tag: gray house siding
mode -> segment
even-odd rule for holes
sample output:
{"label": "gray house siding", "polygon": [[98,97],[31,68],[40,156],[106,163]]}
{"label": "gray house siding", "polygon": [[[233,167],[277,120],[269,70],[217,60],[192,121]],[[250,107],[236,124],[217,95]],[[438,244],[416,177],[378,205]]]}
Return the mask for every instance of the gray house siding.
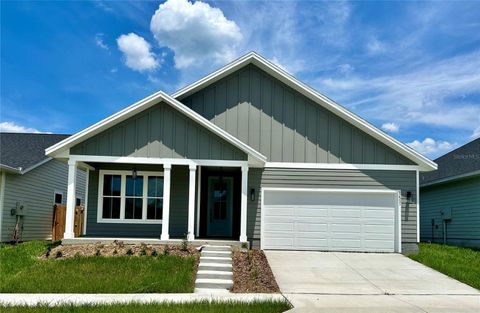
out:
{"label": "gray house siding", "polygon": [[[379,189],[383,189],[400,190],[402,197],[401,201],[402,209],[402,250],[406,251],[411,250],[416,248],[417,237],[416,182],[416,171],[410,171],[358,170],[333,170],[299,169],[268,168],[264,169],[249,169],[249,189],[254,188],[259,191],[255,201],[249,201],[248,206],[248,215],[247,237],[251,240],[254,247],[259,247],[260,242],[261,212],[261,187],[283,187],[316,188]],[[406,197],[407,190],[412,192],[412,199],[407,202]]]}
{"label": "gray house siding", "polygon": [[[444,234],[443,231],[443,222],[440,211],[450,207],[452,215],[452,219],[447,224],[447,243],[457,245],[480,248],[480,178],[479,176],[452,182],[424,187],[421,188],[421,210],[420,214],[421,230],[421,241],[427,241],[443,243]],[[432,219],[435,221],[432,227]]]}
{"label": "gray house siding", "polygon": [[[28,240],[51,239],[54,197],[54,192],[59,191],[63,193],[63,203],[66,203],[67,191],[68,169],[68,165],[57,160],[51,160],[23,175],[6,175],[5,193],[2,223],[2,241],[11,241],[16,221],[16,217],[10,214],[10,210],[16,207],[16,202],[23,202],[28,210],[27,214],[23,219],[22,240]],[[85,172],[78,169],[77,176],[77,196],[85,200]]]}
{"label": "gray house siding", "polygon": [[245,153],[176,110],[164,103],[160,103],[85,141],[71,148],[71,154],[84,155],[119,156],[166,158],[210,159],[233,160],[247,160]]}
{"label": "gray house siding", "polygon": [[272,162],[352,163],[357,164],[413,164],[410,160],[350,124],[264,72],[254,65],[250,65],[192,95],[180,100],[195,111],[264,155]]}
{"label": "gray house siding", "polygon": [[[96,165],[95,166],[96,170],[89,173],[89,191],[87,213],[87,219],[86,236],[97,237],[118,237],[155,238],[160,238],[162,228],[162,224],[157,224],[97,223],[98,191],[99,173],[99,169],[106,169],[127,170],[133,168],[126,165],[108,164]],[[172,166],[171,177],[171,193],[169,233],[171,237],[181,237],[187,232],[188,214],[188,194],[189,172],[188,166]],[[160,171],[164,171],[162,166],[140,166],[135,166],[137,170]]]}

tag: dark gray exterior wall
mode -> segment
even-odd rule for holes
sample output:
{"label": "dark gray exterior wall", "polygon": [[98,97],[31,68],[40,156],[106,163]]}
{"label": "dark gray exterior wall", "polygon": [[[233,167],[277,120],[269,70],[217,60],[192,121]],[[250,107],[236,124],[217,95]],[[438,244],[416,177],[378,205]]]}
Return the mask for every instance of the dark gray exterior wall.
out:
{"label": "dark gray exterior wall", "polygon": [[245,153],[176,110],[167,104],[160,103],[93,137],[71,148],[71,154],[82,155],[121,156],[167,158],[211,159],[232,160],[247,160]]}
{"label": "dark gray exterior wall", "polygon": [[[359,189],[383,189],[400,190],[402,197],[402,250],[405,251],[415,249],[417,240],[416,171],[395,171],[373,170],[330,170],[308,169],[291,169],[277,168],[255,169],[249,169],[249,190],[254,187],[258,195],[254,201],[248,200],[248,215],[247,236],[252,243],[253,247],[259,247],[260,243],[261,211],[261,187],[315,188],[336,188]],[[407,191],[412,192],[412,198],[408,203],[406,197]]]}
{"label": "dark gray exterior wall", "polygon": [[[159,171],[163,171],[162,165],[154,166],[106,164],[95,164],[95,171],[90,171],[89,176],[89,191],[87,213],[87,221],[86,236],[95,237],[109,237],[156,238],[160,238],[162,226],[161,224],[155,224],[97,223],[98,192],[99,172],[100,169],[130,170],[134,167],[138,170]],[[188,166],[172,166],[171,177],[171,195],[169,232],[171,237],[182,237],[187,232],[188,214],[188,194],[189,172]]]}
{"label": "dark gray exterior wall", "polygon": [[[426,241],[443,243],[443,221],[441,215],[441,210],[451,208],[452,218],[447,224],[447,243],[457,245],[480,248],[480,176],[439,184],[420,188],[421,198],[420,203],[421,241]],[[435,222],[432,228],[432,218]]]}
{"label": "dark gray exterior wall", "polygon": [[[63,193],[63,204],[65,204],[67,196],[68,165],[57,160],[51,160],[22,175],[18,175],[6,174],[5,193],[2,223],[2,241],[11,241],[16,221],[16,217],[10,214],[10,210],[16,207],[16,202],[23,202],[28,211],[26,216],[23,219],[22,240],[40,240],[51,239],[54,197],[55,190]],[[85,172],[81,170],[77,170],[77,176],[76,195],[85,201]]]}
{"label": "dark gray exterior wall", "polygon": [[410,160],[350,124],[264,72],[254,65],[250,65],[188,97],[180,100],[188,106],[237,138],[263,154],[272,162],[302,162],[370,164],[413,164]]}

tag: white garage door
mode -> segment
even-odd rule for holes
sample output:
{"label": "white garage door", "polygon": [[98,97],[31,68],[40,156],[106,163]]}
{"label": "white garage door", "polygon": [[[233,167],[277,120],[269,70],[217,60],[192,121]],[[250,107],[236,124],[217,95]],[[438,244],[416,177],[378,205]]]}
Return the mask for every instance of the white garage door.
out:
{"label": "white garage door", "polygon": [[286,189],[264,188],[262,206],[262,234],[261,243],[263,249],[302,250],[337,251],[376,252],[400,252],[399,239],[400,235],[398,202],[399,198],[397,191],[361,190],[296,189]]}

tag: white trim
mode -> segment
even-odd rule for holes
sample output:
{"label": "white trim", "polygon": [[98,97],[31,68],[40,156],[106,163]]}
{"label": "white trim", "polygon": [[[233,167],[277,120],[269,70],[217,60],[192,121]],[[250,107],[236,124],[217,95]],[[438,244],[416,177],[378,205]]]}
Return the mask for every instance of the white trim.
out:
{"label": "white trim", "polygon": [[349,122],[406,157],[418,164],[423,170],[428,171],[437,169],[437,164],[430,160],[413,149],[395,139],[333,101],[297,79],[278,66],[254,52],[250,52],[220,69],[189,85],[172,94],[172,98],[181,99],[210,84],[251,63],[259,67],[268,73],[312,100],[318,104]]}
{"label": "white trim", "polygon": [[0,174],[0,244],[2,241],[2,228],[3,216],[4,206],[5,190],[6,178],[6,174],[3,170]]}
{"label": "white trim", "polygon": [[86,235],[87,225],[87,217],[88,201],[89,183],[90,170],[87,167],[86,172],[85,180],[86,179],[85,187],[84,212],[83,235]]}
{"label": "white trim", "polygon": [[192,242],[195,238],[194,232],[195,212],[195,193],[196,171],[196,166],[192,165],[190,166],[189,167],[189,187],[188,191],[189,195],[188,202],[188,231],[187,240]]}
{"label": "white trim", "polygon": [[162,101],[168,104],[172,107],[209,130],[255,159],[258,163],[263,163],[268,159],[263,155],[254,149],[211,122],[185,105],[161,91],[158,92],[143,99],[116,113],[79,132],[46,149],[45,153],[49,156],[55,157],[55,155],[60,153],[85,140],[115,125]]}
{"label": "white trim", "polygon": [[420,193],[419,176],[419,172],[417,169],[416,174],[416,217],[417,237],[417,243],[421,242],[420,241]]}
{"label": "white trim", "polygon": [[395,194],[397,197],[395,212],[396,213],[395,220],[394,248],[394,252],[401,253],[401,227],[401,213],[402,209],[401,204],[401,190],[379,189],[355,189],[333,188],[305,188],[283,187],[261,187],[261,208],[260,243],[260,249],[264,250],[264,231],[265,211],[264,207],[265,191],[286,191],[319,192],[330,193],[334,192],[343,193],[364,193],[387,194]]}
{"label": "white trim", "polygon": [[285,168],[308,169],[345,169],[368,170],[389,170],[412,171],[418,171],[420,167],[416,165],[398,165],[376,164],[355,164],[333,163],[305,163],[283,162],[266,162],[265,165],[266,168]]}
{"label": "white trim", "polygon": [[[143,183],[142,208],[142,219],[125,219],[126,177],[126,176],[131,175],[133,171],[123,170],[100,170],[99,173],[98,196],[97,203],[97,223],[126,224],[162,224],[162,220],[157,220],[147,219],[147,208],[146,204],[148,199],[148,176],[164,176],[164,172],[150,171],[137,171],[137,176],[144,176]],[[103,184],[105,175],[121,175],[121,192],[119,197],[120,199],[120,219],[113,219],[103,218]]]}
{"label": "white trim", "polygon": [[240,236],[239,241],[242,242],[247,242],[247,213],[248,207],[247,203],[248,199],[248,170],[249,170],[248,166],[242,166],[241,169],[241,207],[240,230]]}
{"label": "white trim", "polygon": [[87,155],[70,155],[70,160],[74,160],[78,162],[112,163],[137,164],[144,164],[159,165],[163,164],[176,165],[183,165],[208,166],[237,167],[248,165],[248,161],[215,160],[196,159],[168,158],[160,158],[138,157],[123,157],[109,156]]}
{"label": "white trim", "polygon": [[200,166],[198,166],[197,185],[197,201],[196,220],[196,236],[199,237],[200,223],[200,217],[201,197],[201,173],[202,167]]}
{"label": "white trim", "polygon": [[63,238],[66,239],[70,239],[75,237],[74,232],[74,218],[75,214],[76,194],[76,186],[77,166],[77,162],[70,160],[68,162],[68,179],[67,192],[66,213],[65,230]]}
{"label": "white trim", "polygon": [[[54,189],[54,195],[53,204],[63,204],[64,202],[64,192],[59,190],[60,189]],[[56,199],[56,196],[57,194],[61,194],[62,195],[62,199],[61,203],[57,203],[55,197]]]}
{"label": "white trim", "polygon": [[162,222],[161,240],[169,240],[169,221],[170,213],[169,215],[170,207],[170,201],[171,169],[171,165],[164,164],[164,180],[163,209],[162,218],[163,224]]}
{"label": "white trim", "polygon": [[1,172],[5,172],[13,174],[22,174],[21,168],[14,168],[7,165],[1,164],[0,165],[0,170]]}

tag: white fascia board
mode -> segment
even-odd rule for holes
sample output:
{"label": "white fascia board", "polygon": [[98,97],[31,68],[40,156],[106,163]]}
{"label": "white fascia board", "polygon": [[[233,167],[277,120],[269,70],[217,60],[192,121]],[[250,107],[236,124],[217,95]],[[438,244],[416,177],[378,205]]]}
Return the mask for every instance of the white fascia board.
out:
{"label": "white fascia board", "polygon": [[420,166],[414,165],[399,165],[377,164],[363,164],[323,163],[304,163],[282,162],[266,162],[265,165],[266,168],[282,168],[305,169],[320,169],[343,170],[347,169],[362,170],[385,170],[408,171],[418,171]]}
{"label": "white fascia board", "polygon": [[262,163],[266,162],[267,158],[257,151],[212,123],[202,116],[163,92],[160,91],[152,95],[141,100],[122,110],[81,131],[50,147],[45,150],[47,155],[54,157],[58,154],[87,139],[117,124],[162,101],[168,104],[183,114],[238,148],[250,156],[254,157],[258,162]]}
{"label": "white fascia board", "polygon": [[0,170],[3,172],[13,174],[22,174],[22,172],[21,168],[16,168],[8,166],[9,165],[0,164]]}
{"label": "white fascia board", "polygon": [[437,164],[406,145],[385,133],[355,114],[351,112],[297,79],[279,67],[254,52],[250,52],[244,56],[194,83],[174,93],[172,96],[177,99],[181,99],[222,78],[250,63],[255,65],[294,89],[323,107],[349,122],[404,156],[418,164],[421,171],[431,171],[437,169]]}

